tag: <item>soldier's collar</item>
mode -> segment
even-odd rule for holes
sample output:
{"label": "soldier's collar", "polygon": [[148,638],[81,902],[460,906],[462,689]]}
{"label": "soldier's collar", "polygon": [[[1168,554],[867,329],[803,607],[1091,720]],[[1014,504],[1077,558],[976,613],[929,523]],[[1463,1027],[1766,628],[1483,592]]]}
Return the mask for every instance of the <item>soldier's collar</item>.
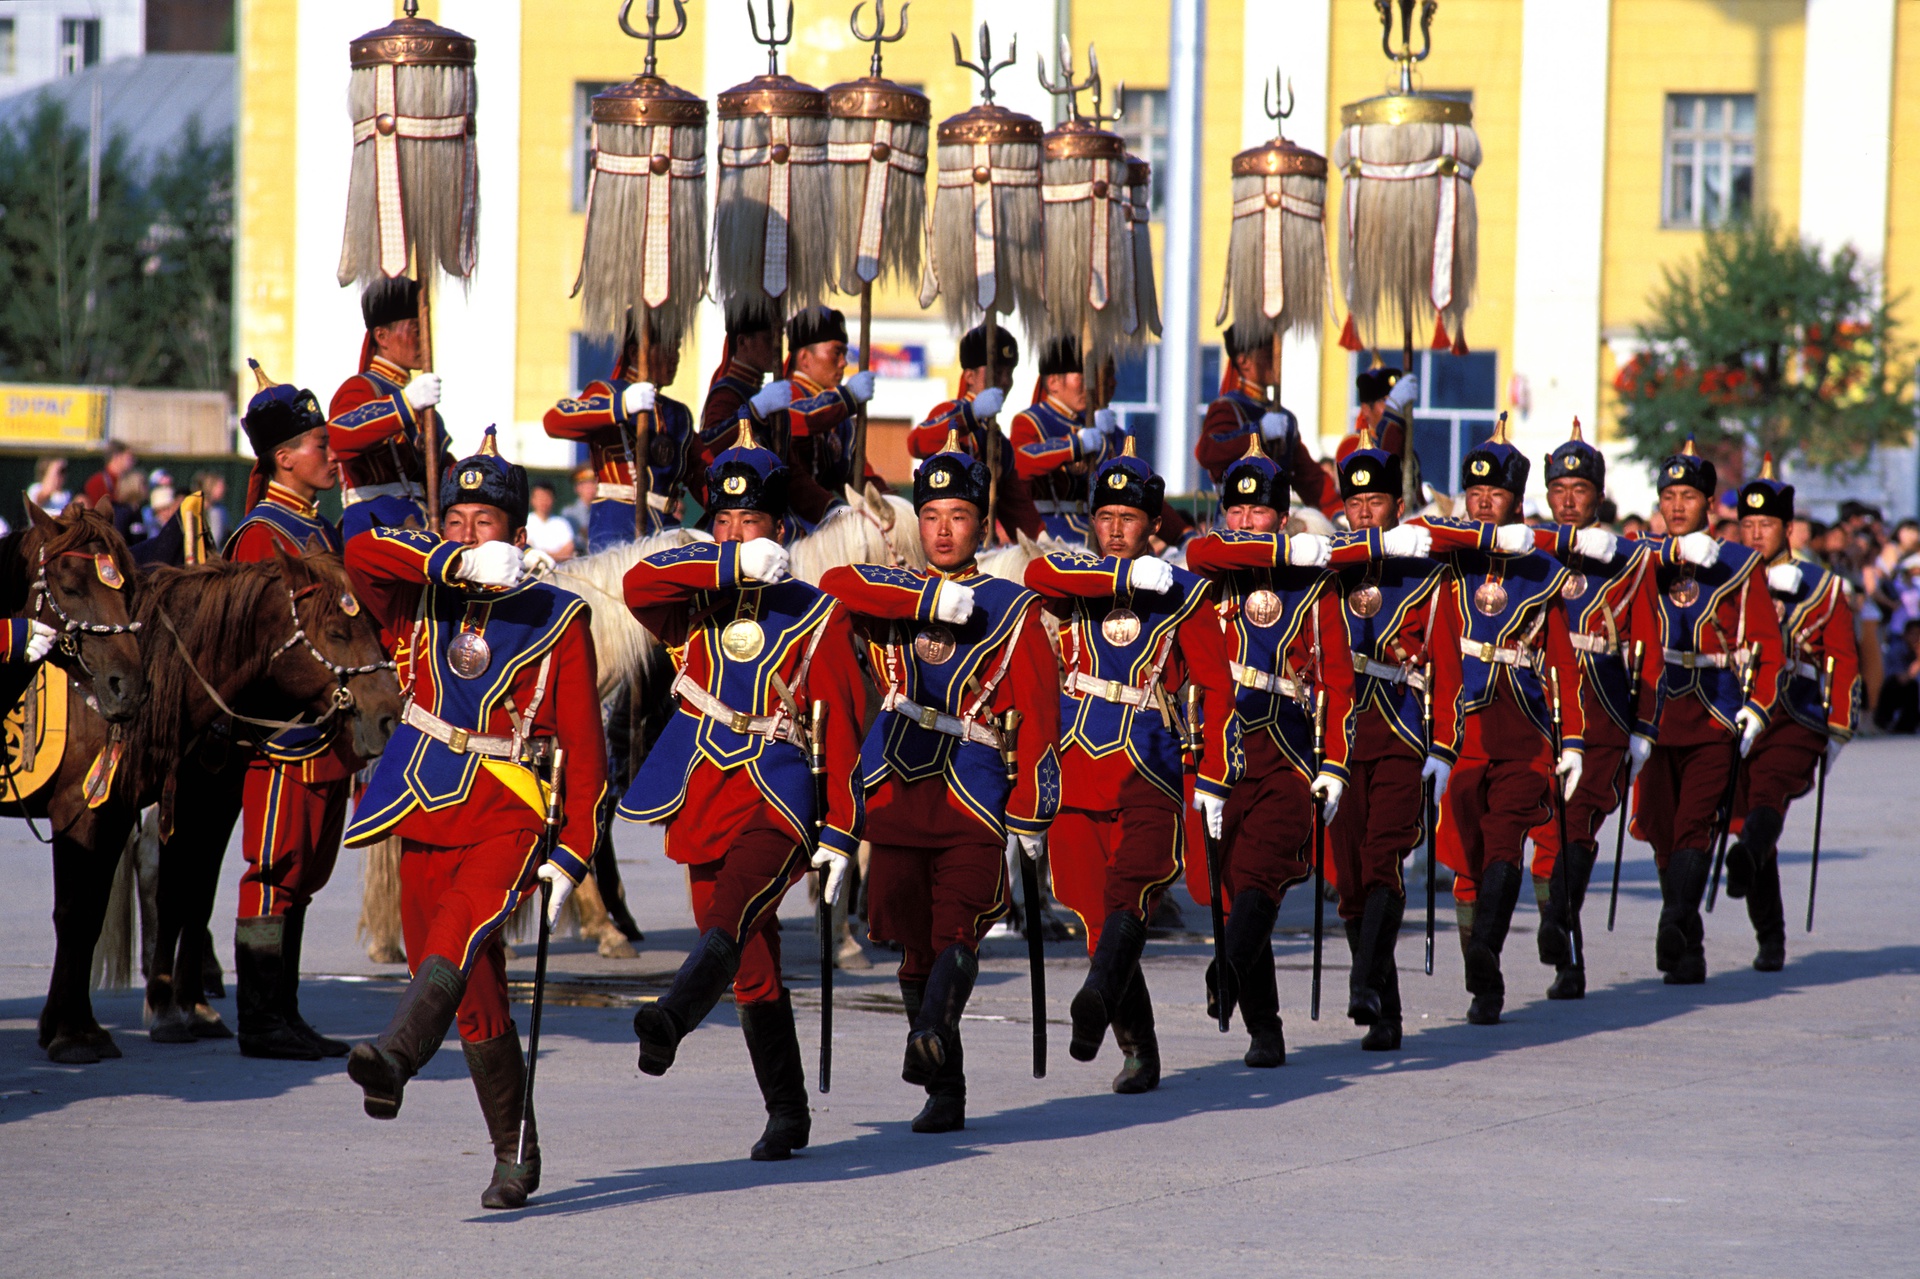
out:
{"label": "soldier's collar", "polygon": [[830,389],[825,386],[816,382],[795,370],[790,379],[796,386],[807,388],[810,396],[797,396],[794,398],[808,398],[812,395]]}
{"label": "soldier's collar", "polygon": [[1082,420],[1083,414],[1070,408],[1057,398],[1051,395],[1042,397],[1042,402],[1062,416],[1077,422]]}
{"label": "soldier's collar", "polygon": [[269,480],[263,499],[309,519],[317,517],[318,509],[316,505],[302,498],[298,493],[276,481]]}
{"label": "soldier's collar", "polygon": [[378,355],[370,357],[368,371],[376,373],[387,380],[404,385],[411,379],[408,371]]}
{"label": "soldier's collar", "polygon": [[941,570],[930,563],[926,570],[930,577],[946,580],[957,580],[980,575],[977,559],[972,559],[957,569],[950,572]]}

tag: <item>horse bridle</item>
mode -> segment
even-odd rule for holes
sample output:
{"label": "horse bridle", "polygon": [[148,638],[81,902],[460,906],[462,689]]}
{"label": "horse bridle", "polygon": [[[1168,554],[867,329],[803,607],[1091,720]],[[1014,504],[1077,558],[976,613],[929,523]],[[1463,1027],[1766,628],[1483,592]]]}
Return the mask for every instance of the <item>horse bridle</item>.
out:
{"label": "horse bridle", "polygon": [[892,525],[883,523],[864,503],[853,508],[880,533],[882,544],[891,560],[891,566],[895,568],[907,567],[906,557],[895,548],[889,535]]}
{"label": "horse bridle", "polygon": [[290,584],[283,584],[294,628],[293,632],[268,658],[268,665],[297,645],[304,645],[312,659],[334,676],[336,683],[330,712],[318,722],[323,724],[337,714],[352,710],[355,705],[355,698],[347,683],[351,678],[384,670],[397,670],[397,664],[392,658],[356,666],[343,665],[334,661],[321,651],[309,636],[298,612],[298,600],[321,589],[323,584],[312,583],[296,592]]}
{"label": "horse bridle", "polygon": [[[93,673],[84,660],[79,637],[83,635],[112,635],[137,633],[143,625],[137,620],[116,624],[102,623],[74,617],[56,599],[47,575],[47,553],[44,547],[39,549],[36,575],[29,588],[29,614],[44,606],[60,621],[60,636],[56,646],[61,655],[76,664],[84,675],[90,678]],[[63,551],[56,558],[70,556],[97,560],[96,556],[84,551]],[[37,606],[31,602],[36,595],[41,603]]]}

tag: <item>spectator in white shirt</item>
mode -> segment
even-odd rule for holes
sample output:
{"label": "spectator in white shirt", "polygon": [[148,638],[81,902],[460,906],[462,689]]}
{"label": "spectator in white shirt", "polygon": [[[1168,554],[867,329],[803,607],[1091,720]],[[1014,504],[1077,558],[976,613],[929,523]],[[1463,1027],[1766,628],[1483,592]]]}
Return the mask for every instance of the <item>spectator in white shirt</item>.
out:
{"label": "spectator in white shirt", "polygon": [[572,558],[575,553],[575,539],[573,527],[565,517],[554,513],[555,493],[551,484],[536,481],[530,488],[530,512],[526,524],[527,545],[547,553],[557,562]]}

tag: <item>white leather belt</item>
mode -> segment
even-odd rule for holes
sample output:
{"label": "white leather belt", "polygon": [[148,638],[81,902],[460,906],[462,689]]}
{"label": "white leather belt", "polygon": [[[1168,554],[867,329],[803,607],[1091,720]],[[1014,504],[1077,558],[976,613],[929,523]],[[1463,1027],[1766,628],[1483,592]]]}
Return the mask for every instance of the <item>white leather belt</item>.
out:
{"label": "white leather belt", "polygon": [[1811,662],[1803,661],[1790,662],[1789,668],[1794,676],[1817,681],[1821,678],[1821,670]]}
{"label": "white leather belt", "polygon": [[1724,652],[1704,653],[1667,648],[1663,650],[1664,661],[1668,664],[1690,670],[1700,668],[1726,668],[1732,663],[1733,655]]}
{"label": "white leather belt", "polygon": [[805,737],[800,727],[785,710],[766,716],[754,716],[733,710],[683,673],[676,679],[671,691],[682,698],[703,716],[726,724],[735,733],[757,735],[774,740],[783,740],[802,749],[806,747]]}
{"label": "white leather belt", "polygon": [[1603,636],[1580,633],[1572,633],[1569,637],[1572,647],[1580,651],[1611,656],[1619,653],[1619,646],[1616,642],[1610,641]]}
{"label": "white leather belt", "polygon": [[1477,642],[1462,638],[1460,642],[1462,655],[1474,658],[1489,664],[1503,664],[1518,668],[1533,669],[1535,663],[1534,650],[1527,648],[1501,648],[1486,642]]}
{"label": "white leather belt", "polygon": [[[636,501],[636,485],[601,482],[597,488],[595,501],[610,501],[630,505]],[[648,507],[663,514],[670,509],[671,501],[666,494],[650,489],[647,495]]]}
{"label": "white leather belt", "polygon": [[396,481],[349,488],[343,488],[342,498],[343,506],[350,506],[376,498],[391,496],[417,501],[424,501],[424,488],[410,481]]}
{"label": "white leather belt", "polygon": [[1067,685],[1067,692],[1085,694],[1107,701],[1142,708],[1150,705],[1150,695],[1147,689],[1118,681],[1099,679],[1076,671],[1069,674]]}
{"label": "white leather belt", "polygon": [[998,750],[1002,744],[999,732],[987,724],[950,715],[930,707],[924,707],[895,692],[889,692],[882,702],[882,710],[894,712],[910,720],[923,729],[966,740]]}
{"label": "white leather belt", "polygon": [[1393,684],[1405,684],[1417,690],[1424,691],[1426,687],[1426,680],[1423,674],[1405,667],[1386,664],[1355,653],[1353,660],[1355,672]]}
{"label": "white leather belt", "polygon": [[1235,661],[1229,661],[1230,672],[1236,684],[1297,700],[1301,697],[1300,687],[1293,680]]}
{"label": "white leather belt", "polygon": [[1035,499],[1034,505],[1037,512],[1046,515],[1076,515],[1082,513],[1083,507],[1080,502],[1056,499]]}
{"label": "white leather belt", "polygon": [[[429,737],[445,745],[456,754],[473,754],[493,758],[520,760],[524,753],[542,757],[552,742],[547,736],[520,740],[510,735],[479,734],[453,725],[430,712],[416,702],[409,700],[404,704],[402,720]],[[531,751],[523,751],[523,745],[531,747]]]}

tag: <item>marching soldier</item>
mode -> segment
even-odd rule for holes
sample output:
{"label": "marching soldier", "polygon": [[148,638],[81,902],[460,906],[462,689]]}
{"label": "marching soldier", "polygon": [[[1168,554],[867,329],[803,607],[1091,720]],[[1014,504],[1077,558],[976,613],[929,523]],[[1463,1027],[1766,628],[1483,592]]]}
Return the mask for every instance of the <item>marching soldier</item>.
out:
{"label": "marching soldier", "polygon": [[1002,410],[1019,360],[1019,344],[1006,328],[995,327],[998,349],[992,364],[992,382],[988,378],[987,329],[983,323],[965,334],[958,345],[962,371],[957,396],[938,405],[908,434],[909,453],[917,459],[929,459],[944,448],[951,433],[957,433],[959,451],[985,459],[994,470],[997,506],[983,532],[991,542],[996,521],[1012,534],[1020,531],[1037,540],[1045,531],[1045,525],[1024,482],[1008,463],[1009,443],[1001,437],[998,461],[988,432],[999,429],[990,422]]}
{"label": "marching soldier", "polygon": [[[1287,473],[1262,452],[1260,435],[1248,434],[1241,459],[1224,470],[1220,490],[1226,529],[1201,536],[1188,545],[1189,568],[1214,583],[1214,603],[1234,684],[1245,766],[1211,834],[1221,842],[1222,895],[1230,904],[1225,956],[1237,974],[1238,1004],[1251,1042],[1243,1061],[1251,1068],[1283,1066],[1286,1048],[1270,937],[1285,890],[1311,875],[1312,806],[1319,803],[1331,820],[1349,779],[1348,754],[1352,726],[1354,674],[1340,612],[1338,580],[1328,568],[1328,540],[1309,534],[1290,536],[1283,531],[1288,507]],[[1325,692],[1326,753],[1323,761],[1314,757],[1314,698]]]}
{"label": "marching soldier", "polygon": [[1376,446],[1368,429],[1361,430],[1360,445],[1339,462],[1341,492],[1350,529],[1379,546],[1366,563],[1340,567],[1341,614],[1354,671],[1356,718],[1349,760],[1350,786],[1328,833],[1339,907],[1352,954],[1349,1017],[1367,1029],[1360,1046],[1367,1051],[1395,1051],[1402,1045],[1403,1017],[1394,953],[1407,902],[1402,863],[1426,827],[1424,784],[1431,779],[1439,803],[1460,750],[1461,653],[1459,595],[1455,576],[1447,566],[1428,557],[1432,534],[1418,524],[1402,524],[1401,456]]}
{"label": "marching soldier", "polygon": [[[421,362],[421,336],[418,317],[419,284],[404,277],[376,281],[366,287],[360,300],[366,332],[358,372],[340,385],[329,407],[329,439],[344,476],[343,501],[348,508],[381,496],[396,497],[416,505],[425,521],[425,468],[418,414],[439,404],[442,379],[432,372],[413,373]],[[350,512],[342,520],[347,534],[363,531],[367,521]],[[442,471],[452,464],[452,458],[443,452]]]}
{"label": "marching soldier", "polygon": [[[529,1125],[527,1160],[517,1162],[525,1073],[521,1046],[509,1007],[500,927],[539,879],[552,885],[550,919],[586,872],[596,833],[595,815],[605,784],[605,754],[587,605],[575,595],[523,577],[524,525],[528,503],[526,472],[498,457],[490,429],[481,451],[441,475],[444,535],[378,526],[349,540],[345,556],[361,597],[390,627],[413,634],[401,683],[409,692],[401,723],[358,805],[346,842],[357,847],[396,833],[402,838],[402,922],[412,979],[385,1032],[351,1050],[347,1073],[364,1090],[367,1115],[393,1119],[401,1108],[404,1086],[428,1063],[455,1018],[497,1160],[482,1206],[517,1209],[539,1186],[538,1138]],[[549,785],[564,787],[564,822],[547,860],[540,859]],[[542,778],[558,749],[566,753],[566,776]]]}
{"label": "marching soldier", "polygon": [[[1717,468],[1698,453],[1691,437],[1680,453],[1665,459],[1659,473],[1659,508],[1670,535],[1656,573],[1657,633],[1664,664],[1658,733],[1640,782],[1637,825],[1653,848],[1663,894],[1655,959],[1668,984],[1697,984],[1705,981],[1704,928],[1699,906],[1711,871],[1711,848],[1732,775],[1770,721],[1780,685],[1782,652],[1780,624],[1770,599],[1761,556],[1741,543],[1718,543],[1705,533],[1717,484]],[[1743,669],[1750,671],[1750,693],[1742,697]]]}
{"label": "marching soldier", "polygon": [[1859,662],[1853,619],[1840,579],[1824,566],[1794,560],[1787,547],[1787,530],[1793,519],[1795,488],[1774,478],[1771,454],[1766,456],[1760,476],[1741,489],[1739,503],[1742,540],[1763,566],[1785,646],[1778,714],[1754,743],[1736,789],[1733,818],[1744,823],[1727,856],[1727,895],[1744,899],[1759,945],[1753,968],[1763,972],[1779,971],[1785,964],[1785,923],[1776,845],[1789,803],[1811,790],[1823,758],[1829,769],[1853,734],[1859,689]]}
{"label": "marching soldier", "polygon": [[[267,741],[247,766],[242,787],[242,851],[245,867],[240,885],[235,937],[239,1050],[246,1056],[300,1060],[347,1056],[350,1044],[319,1035],[299,1014],[297,999],[305,916],[312,897],[327,883],[337,858],[353,776],[361,765],[346,736],[324,728],[285,729]],[[301,555],[311,543],[339,553],[340,533],[316,508],[315,498],[339,484],[339,465],[329,446],[329,426],[312,391],[268,383],[261,386],[241,423],[257,460],[248,485],[249,511],[228,539],[222,555],[232,562],[256,562]],[[349,596],[341,602],[356,612],[360,605]]]}
{"label": "marching soldier", "polygon": [[1148,917],[1183,869],[1181,742],[1170,692],[1191,680],[1203,690],[1205,744],[1193,804],[1217,830],[1242,764],[1240,729],[1233,709],[1234,687],[1207,581],[1153,556],[1148,549],[1163,508],[1164,481],[1136,456],[1129,436],[1120,455],[1101,462],[1091,477],[1089,504],[1095,551],[1058,552],[1035,559],[1026,570],[1026,583],[1063,616],[1062,799],[1050,842],[1054,895],[1082,918],[1092,962],[1085,983],[1072,1002],[1071,1056],[1093,1061],[1110,1025],[1125,1061],[1112,1086],[1119,1093],[1143,1093],[1158,1086],[1160,1065],[1151,1001],[1141,966]]}
{"label": "marching soldier", "polygon": [[[868,806],[870,935],[902,946],[899,981],[910,1026],[902,1077],[927,1089],[928,1100],[912,1126],[919,1133],[964,1129],[966,1087],[960,1021],[978,971],[977,947],[988,928],[1009,911],[1004,848],[1010,833],[1032,857],[1060,802],[1057,667],[1031,590],[980,573],[974,560],[985,530],[991,475],[987,465],[962,449],[956,433],[916,473],[914,497],[928,570],[861,565],[830,569],[820,585],[854,612],[870,653],[870,667],[886,679],[880,714],[867,736],[860,768]],[[1017,784],[1007,782],[999,714],[1015,707],[1024,712],[1016,731]]]}
{"label": "marching soldier", "polygon": [[1209,472],[1219,492],[1227,470],[1247,452],[1249,438],[1259,436],[1264,453],[1282,462],[1292,488],[1306,504],[1333,518],[1342,512],[1336,484],[1317,463],[1301,441],[1296,416],[1284,407],[1270,407],[1263,398],[1264,389],[1273,379],[1273,361],[1270,343],[1243,338],[1240,326],[1234,324],[1222,334],[1229,363],[1218,398],[1209,405],[1195,449],[1196,461]]}
{"label": "marching soldier", "polygon": [[[561,400],[544,417],[544,428],[549,437],[587,443],[598,484],[586,531],[589,553],[635,539],[637,526],[649,535],[680,526],[673,508],[688,477],[696,445],[690,409],[658,391],[678,375],[679,345],[662,343],[656,325],[648,347],[652,379],[642,378],[638,365],[638,342],[629,319],[629,332],[617,367],[609,378],[591,383],[577,396]],[[635,462],[642,417],[646,428],[647,508],[643,525],[636,525]]]}
{"label": "marching soldier", "polygon": [[[701,1023],[730,986],[769,1118],[750,1158],[782,1161],[807,1144],[811,1123],[790,995],[782,983],[777,908],[786,890],[811,864],[825,872],[824,895],[837,902],[847,865],[861,838],[862,796],[856,780],[863,699],[848,613],[830,597],[787,574],[787,553],[774,537],[787,512],[789,470],[773,453],[755,444],[743,419],[736,445],[718,455],[707,477],[714,540],[667,550],[639,561],[624,579],[624,599],[639,621],[665,645],[686,653],[672,691],[680,703],[621,803],[618,814],[629,821],[666,823],[666,856],[686,866],[699,939],[667,993],[635,1014],[641,1072],[660,1076],[674,1063],[679,1043]],[[810,708],[824,703],[829,792],[826,813],[817,812],[808,757]]]}
{"label": "marching soldier", "polygon": [[1056,339],[1041,350],[1034,403],[1014,417],[1009,433],[1015,453],[1015,472],[1027,485],[1047,535],[1071,543],[1088,542],[1091,533],[1087,513],[1089,470],[1118,454],[1120,441],[1116,415],[1109,409],[1095,410],[1091,427],[1085,424],[1088,399],[1079,345],[1071,339]]}

